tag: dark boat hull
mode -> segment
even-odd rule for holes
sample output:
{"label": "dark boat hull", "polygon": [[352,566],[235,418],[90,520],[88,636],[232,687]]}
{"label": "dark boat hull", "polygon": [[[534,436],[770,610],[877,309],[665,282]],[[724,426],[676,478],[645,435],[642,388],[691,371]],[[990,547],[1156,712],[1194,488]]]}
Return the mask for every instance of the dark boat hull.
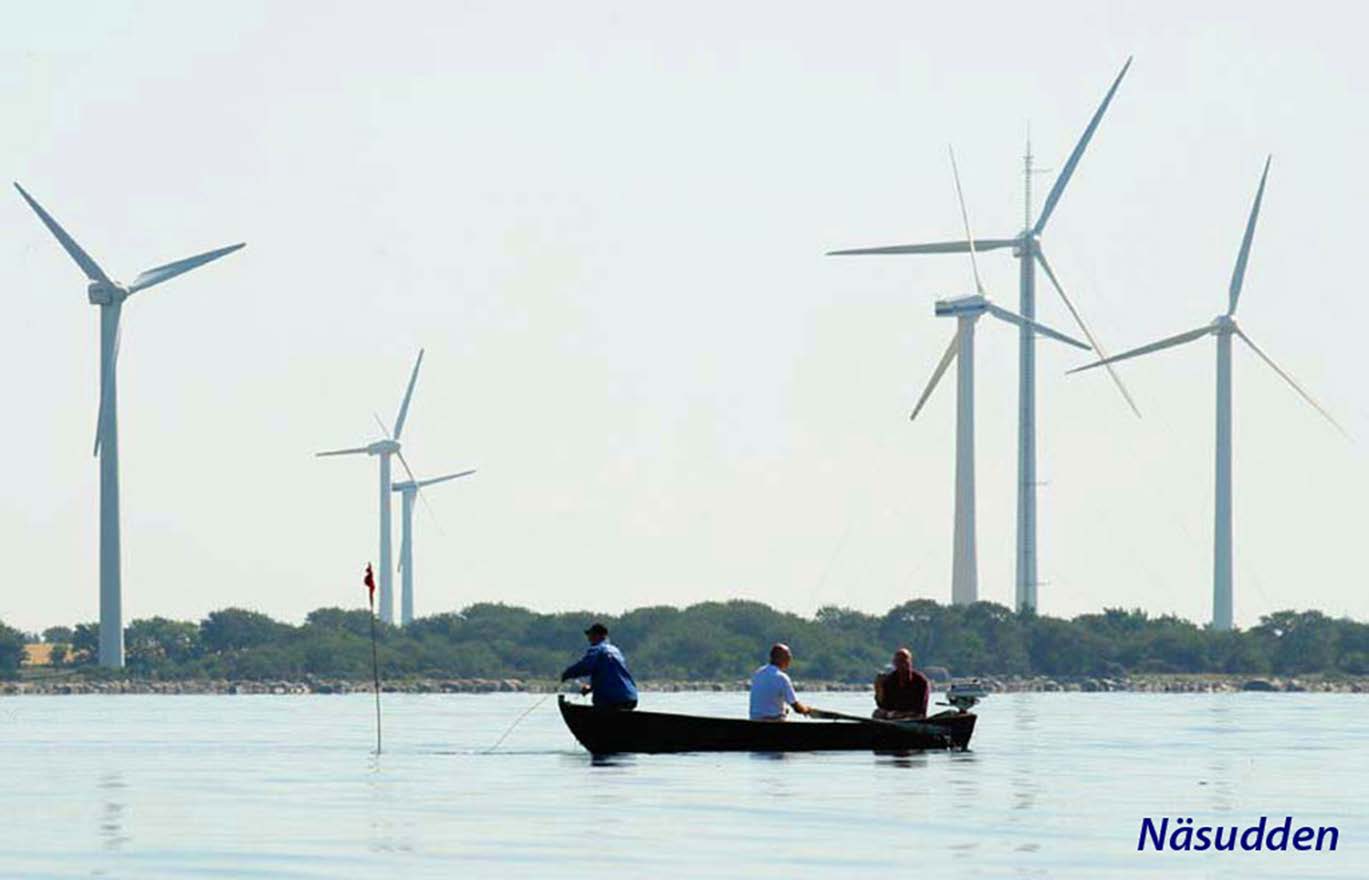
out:
{"label": "dark boat hull", "polygon": [[557,701],[564,721],[577,740],[593,754],[734,751],[784,752],[793,751],[903,751],[968,747],[977,716],[972,713],[944,713],[913,725],[871,721],[809,721],[765,722],[638,711],[604,711],[570,703],[563,696]]}

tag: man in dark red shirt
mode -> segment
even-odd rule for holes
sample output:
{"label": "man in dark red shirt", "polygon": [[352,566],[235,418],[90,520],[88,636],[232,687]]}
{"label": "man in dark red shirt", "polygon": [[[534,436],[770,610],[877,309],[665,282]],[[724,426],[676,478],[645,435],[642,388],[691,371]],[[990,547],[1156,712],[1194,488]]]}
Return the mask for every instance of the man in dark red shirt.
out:
{"label": "man in dark red shirt", "polygon": [[874,687],[877,706],[873,717],[887,719],[925,718],[931,690],[931,683],[925,675],[913,668],[913,659],[910,649],[900,647],[893,656],[893,669],[876,677]]}

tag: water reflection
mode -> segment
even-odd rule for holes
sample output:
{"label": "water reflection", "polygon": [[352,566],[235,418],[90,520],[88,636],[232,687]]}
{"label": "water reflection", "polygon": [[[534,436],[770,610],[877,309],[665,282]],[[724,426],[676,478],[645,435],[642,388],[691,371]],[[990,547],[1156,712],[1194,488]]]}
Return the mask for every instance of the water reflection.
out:
{"label": "water reflection", "polygon": [[[1218,812],[1231,812],[1235,802],[1234,771],[1228,751],[1220,747],[1212,751],[1212,758],[1207,767],[1207,779],[1201,781],[1212,809]],[[1221,701],[1212,704],[1210,711],[1213,732],[1217,743],[1231,742],[1230,735],[1236,732],[1239,725],[1229,702]]]}
{"label": "water reflection", "polygon": [[100,832],[104,849],[111,851],[117,851],[131,839],[124,829],[124,815],[127,808],[124,793],[127,787],[120,773],[114,771],[103,774],[97,783],[102,803]]}
{"label": "water reflection", "polygon": [[876,763],[880,765],[904,768],[925,768],[928,763],[928,757],[926,751],[920,751],[902,750],[904,751],[880,752],[875,752]]}
{"label": "water reflection", "polygon": [[367,849],[373,853],[409,853],[414,851],[412,823],[394,817],[402,816],[395,790],[395,782],[382,769],[382,754],[370,752],[368,756],[366,787],[371,806],[367,814],[369,837]]}
{"label": "water reflection", "polygon": [[981,791],[981,773],[972,766],[968,764],[956,767],[957,772],[951,776],[948,783],[951,805],[955,810],[972,810],[980,807]]}
{"label": "water reflection", "polygon": [[[1039,717],[1036,694],[1023,694],[1013,701],[1013,731],[1020,745],[1020,752],[1013,764],[1009,779],[1012,796],[1012,810],[1019,812],[1029,812],[1036,806],[1038,792],[1037,769],[1035,765],[1035,751],[1033,747],[1038,738]],[[1023,817],[1013,817],[1010,821],[1016,823],[1023,821]]]}
{"label": "water reflection", "polygon": [[788,759],[788,753],[782,752],[749,752],[748,754],[751,759],[756,760],[780,762],[784,761]]}

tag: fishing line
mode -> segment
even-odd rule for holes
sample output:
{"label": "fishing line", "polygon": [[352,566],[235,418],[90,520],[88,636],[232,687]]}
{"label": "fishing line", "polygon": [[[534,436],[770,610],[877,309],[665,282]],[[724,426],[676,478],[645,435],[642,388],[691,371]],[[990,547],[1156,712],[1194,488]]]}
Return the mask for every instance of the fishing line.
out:
{"label": "fishing line", "polygon": [[[887,490],[887,485],[882,482],[877,484],[873,482],[879,470],[887,468],[887,457],[893,447],[897,435],[891,431],[874,447],[874,453],[868,457],[862,482],[864,491],[856,490],[851,494],[855,497],[848,501],[847,515],[844,530],[836,542],[826,564],[808,596],[807,606],[816,612],[816,604],[821,597],[838,560],[842,555],[855,529],[857,518],[863,518],[870,513],[877,490]],[[866,580],[863,576],[871,561],[866,557],[866,568],[862,569],[862,577],[857,579],[857,584]]]}
{"label": "fishing line", "polygon": [[493,745],[486,750],[484,754],[492,753],[512,732],[523,720],[548,699],[558,693],[559,688],[546,694],[527,709],[509,726]]}
{"label": "fishing line", "polygon": [[809,595],[808,606],[813,607],[826,584],[828,577],[837,558],[846,545],[852,531],[856,514],[853,509],[848,516],[845,528],[835,547],[830,555],[817,584]]}

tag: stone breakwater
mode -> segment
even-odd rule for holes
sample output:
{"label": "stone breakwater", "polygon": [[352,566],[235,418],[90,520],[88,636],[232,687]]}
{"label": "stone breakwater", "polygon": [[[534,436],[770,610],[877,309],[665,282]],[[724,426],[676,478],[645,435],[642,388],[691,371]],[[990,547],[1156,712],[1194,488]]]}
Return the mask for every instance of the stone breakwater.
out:
{"label": "stone breakwater", "polygon": [[[991,693],[1047,692],[1233,693],[1238,692],[1284,692],[1369,693],[1369,677],[1272,676],[1149,674],[1110,677],[980,676],[979,683]],[[287,695],[370,693],[371,682],[325,679],[235,681],[218,679],[171,681],[127,679],[101,680],[62,676],[45,679],[0,682],[0,695],[158,694],[173,695]],[[382,682],[383,693],[546,693],[561,689],[557,681],[510,678],[419,678]],[[727,681],[646,681],[639,686],[643,692],[739,692],[749,688],[746,679]],[[796,680],[796,689],[807,692],[839,691],[848,692],[870,691],[869,683],[806,681]],[[947,681],[936,680],[938,691]]]}
{"label": "stone breakwater", "polygon": [[[372,685],[370,681],[312,680],[266,680],[256,681],[200,680],[168,681],[127,680],[87,681],[81,680],[0,682],[0,695],[160,694],[165,695],[286,695],[372,693]],[[447,693],[546,693],[562,690],[558,682],[509,678],[505,679],[421,679],[382,681],[382,693],[413,693],[424,694]],[[645,682],[638,689],[645,692],[746,691],[750,685],[747,681],[725,682]],[[811,691],[869,691],[871,686],[832,682],[802,684],[803,689]]]}
{"label": "stone breakwater", "polygon": [[1101,677],[1049,677],[1045,676],[1011,677],[988,676],[980,678],[980,683],[991,692],[1113,692],[1170,693],[1301,692],[1336,693],[1369,693],[1369,677],[1273,676],[1182,674],[1138,674],[1127,676]]}

